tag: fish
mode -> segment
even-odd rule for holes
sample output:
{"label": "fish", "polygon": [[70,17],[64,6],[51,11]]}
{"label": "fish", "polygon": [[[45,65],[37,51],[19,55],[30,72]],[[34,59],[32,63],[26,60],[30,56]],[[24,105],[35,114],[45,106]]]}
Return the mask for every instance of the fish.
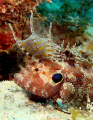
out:
{"label": "fish", "polygon": [[[88,86],[88,85],[92,86],[90,88],[89,94],[93,97],[93,71],[85,69],[82,68],[77,66],[77,67],[70,66],[68,63],[64,62],[52,61],[48,59],[40,60],[33,58],[35,59],[30,58],[28,63],[25,67],[21,67],[21,71],[19,73],[15,73],[14,75],[14,79],[15,83],[25,90],[30,92],[31,93],[41,97],[46,98],[56,97],[56,96],[62,99],[63,100],[68,100],[71,95],[75,96],[75,94],[80,94],[78,95],[82,96],[80,95],[85,96],[87,92]],[[57,77],[55,76],[58,75]],[[62,76],[61,78],[59,77]],[[75,91],[77,90],[78,92]]]}
{"label": "fish", "polygon": [[25,51],[28,56],[31,54],[34,57],[30,57],[26,66],[24,67],[21,66],[21,71],[17,73],[14,74],[14,79],[15,83],[21,87],[25,90],[30,92],[41,97],[46,98],[51,98],[51,97],[55,98],[59,97],[63,100],[66,99],[68,100],[70,95],[74,97],[76,93],[77,94],[80,94],[77,96],[85,96],[87,92],[88,86],[88,85],[92,84],[91,85],[89,93],[91,97],[92,100],[93,96],[93,74],[93,70],[92,69],[88,70],[82,67],[77,65],[73,66],[69,64],[61,59],[62,53],[61,55],[62,50],[62,46],[63,44],[60,46],[56,45],[53,41],[51,37],[51,33],[52,23],[50,23],[49,36],[48,38],[45,38],[37,36],[35,33],[33,25],[33,12],[31,12],[30,21],[30,29],[32,34],[26,39],[24,40],[19,40],[16,36],[10,23],[9,24],[11,30],[13,34],[14,40],[15,38],[16,43],[21,49]]}
{"label": "fish", "polygon": [[[29,73],[29,75],[26,76],[28,76],[30,75],[30,78],[22,80],[24,78],[22,77],[21,77],[21,81],[24,81],[25,84],[21,86],[21,83],[17,82],[20,81],[19,79],[18,81],[20,75],[17,75],[20,73],[16,73],[14,76],[15,82],[20,84],[21,87],[32,93],[35,93],[40,96],[43,97],[51,97],[56,93],[58,92],[63,83],[63,78],[59,70],[59,65],[55,63],[55,65],[51,62],[56,59],[61,55],[57,54],[61,51],[62,51],[60,46],[57,45],[52,41],[51,34],[52,23],[50,23],[50,26],[48,38],[40,37],[36,35],[34,30],[33,23],[33,13],[31,10],[30,23],[30,29],[32,34],[26,39],[24,40],[19,40],[16,36],[13,29],[12,25],[9,22],[9,26],[12,32],[14,39],[15,40],[17,45],[28,55],[30,55],[32,56],[29,61],[30,65],[28,64],[29,67],[28,67],[26,71],[25,70],[21,65],[21,67],[23,70],[22,74],[24,74],[24,70],[27,73]],[[26,86],[23,86],[26,84],[24,80],[28,81],[32,79],[32,83],[31,80],[29,83],[31,82],[31,86],[34,86],[29,90],[27,89],[27,85],[29,85],[28,82]],[[56,79],[56,84],[52,79],[53,75],[61,76],[61,80],[59,77],[57,81]],[[43,78],[39,77],[41,76],[46,78],[44,78],[46,82],[43,85]],[[43,63],[41,62],[39,66],[38,61],[42,61],[43,59]],[[37,89],[38,86],[38,88],[37,92],[35,92],[35,89]],[[28,68],[30,68],[30,74],[29,72]],[[48,89],[48,91],[47,93],[45,89]],[[47,67],[48,61],[50,65],[48,65]],[[36,69],[39,69],[39,71],[36,71]],[[44,72],[42,71],[44,68]],[[40,85],[38,84],[41,83]],[[39,94],[42,93],[41,95]],[[56,70],[56,74],[55,72]]]}

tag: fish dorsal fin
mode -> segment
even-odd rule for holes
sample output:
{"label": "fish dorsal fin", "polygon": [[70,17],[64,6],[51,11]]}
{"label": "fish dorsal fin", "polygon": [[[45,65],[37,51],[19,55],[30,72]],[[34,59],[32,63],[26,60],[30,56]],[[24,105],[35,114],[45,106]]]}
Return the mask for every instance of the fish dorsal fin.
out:
{"label": "fish dorsal fin", "polygon": [[30,29],[32,34],[27,38],[28,39],[22,40],[18,39],[14,32],[12,25],[9,23],[9,26],[12,32],[12,33],[17,45],[20,47],[21,47],[21,49],[25,51],[27,55],[31,55],[35,57],[46,58],[53,59],[51,60],[55,59],[60,58],[60,54],[59,54],[62,49],[61,47],[54,43],[51,36],[52,22],[50,22],[50,26],[49,31],[47,37],[41,37],[35,34],[34,28],[33,25],[33,13],[31,10],[30,23]]}
{"label": "fish dorsal fin", "polygon": [[15,34],[15,33],[11,24],[9,22],[9,26],[12,32],[14,38],[17,43],[17,44],[21,45],[20,44],[29,40],[39,38],[35,33],[34,31],[33,22],[33,12],[31,10],[30,23],[30,29],[32,34],[27,38],[23,40],[18,39],[18,38]]}

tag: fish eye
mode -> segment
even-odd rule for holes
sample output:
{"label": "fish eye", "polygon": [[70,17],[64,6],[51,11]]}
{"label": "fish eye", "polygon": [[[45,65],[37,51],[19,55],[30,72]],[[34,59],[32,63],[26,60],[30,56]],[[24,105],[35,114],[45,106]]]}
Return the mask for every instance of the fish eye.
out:
{"label": "fish eye", "polygon": [[35,68],[35,71],[39,71],[39,69],[37,68]]}
{"label": "fish eye", "polygon": [[63,79],[63,77],[61,73],[57,73],[52,76],[52,80],[56,83],[61,82]]}

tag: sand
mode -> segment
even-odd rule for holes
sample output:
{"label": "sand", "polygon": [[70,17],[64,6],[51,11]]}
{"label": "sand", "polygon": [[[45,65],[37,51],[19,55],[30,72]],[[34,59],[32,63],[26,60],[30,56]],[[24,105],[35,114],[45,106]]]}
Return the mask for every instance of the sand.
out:
{"label": "sand", "polygon": [[53,108],[51,105],[47,105],[46,107],[42,106],[41,103],[36,103],[33,101],[28,99],[30,98],[28,97],[26,92],[12,81],[3,81],[1,82],[0,83],[0,120],[93,120],[93,116],[91,114],[89,115],[84,113],[83,115],[81,114],[80,114],[74,119],[71,114],[67,114],[61,111],[59,111]]}

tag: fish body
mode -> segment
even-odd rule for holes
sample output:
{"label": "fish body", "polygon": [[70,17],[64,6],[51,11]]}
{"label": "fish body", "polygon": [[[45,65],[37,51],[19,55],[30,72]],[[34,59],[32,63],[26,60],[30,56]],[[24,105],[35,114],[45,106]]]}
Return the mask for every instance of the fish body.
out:
{"label": "fish body", "polygon": [[[90,93],[93,98],[93,90],[92,92],[93,86],[93,71],[89,71],[81,68],[82,67],[73,67],[68,64],[69,63],[64,62],[60,62],[56,61],[54,62],[50,60],[46,59],[41,61],[34,59],[29,58],[29,64],[25,67],[26,68],[22,67],[20,72],[15,74],[14,76],[14,80],[19,86],[28,91],[32,93],[41,97],[46,98],[54,97],[58,94],[61,99],[68,99],[70,95],[76,96],[73,94],[77,94],[76,91],[77,90],[79,95],[83,95],[82,96],[86,95],[88,87],[88,85],[92,84],[91,85],[90,90],[91,88],[89,95]],[[52,78],[54,74],[56,74],[59,73],[63,76],[62,80],[59,81],[61,82],[57,82],[55,83]]]}
{"label": "fish body", "polygon": [[[88,85],[91,84],[93,87],[93,70],[87,70],[77,65],[73,66],[71,66],[67,63],[62,61],[60,62],[59,63],[61,55],[60,53],[62,50],[62,48],[54,43],[51,38],[51,24],[50,27],[49,34],[49,38],[41,38],[35,34],[33,27],[33,14],[32,12],[30,19],[30,27],[32,34],[31,36],[24,40],[19,40],[15,35],[12,27],[9,23],[9,25],[12,31],[16,44],[24,50],[25,50],[27,55],[31,54],[31,55],[35,57],[31,58],[30,58],[28,63],[25,67],[21,67],[21,71],[20,72],[15,74],[14,76],[14,80],[19,86],[28,91],[32,93],[41,97],[47,98],[56,96],[58,93],[62,99],[68,99],[69,96],[76,93],[77,88],[78,90],[78,94],[81,94],[82,92],[82,96],[86,94],[87,92]],[[55,83],[53,80],[53,75],[57,73],[60,74],[63,76],[62,80],[59,81]],[[91,88],[90,93],[93,98],[93,96],[92,87]]]}

